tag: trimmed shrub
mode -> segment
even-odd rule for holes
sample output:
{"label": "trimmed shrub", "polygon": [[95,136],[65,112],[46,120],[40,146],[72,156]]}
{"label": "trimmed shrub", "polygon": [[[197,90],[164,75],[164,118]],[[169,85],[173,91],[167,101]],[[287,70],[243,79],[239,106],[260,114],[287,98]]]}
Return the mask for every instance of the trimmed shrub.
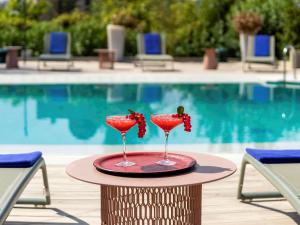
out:
{"label": "trimmed shrub", "polygon": [[281,56],[283,45],[292,44],[300,48],[300,38],[299,34],[300,28],[300,7],[295,0],[203,0],[199,1],[191,0],[185,0],[181,1],[175,0],[156,1],[150,0],[126,0],[118,1],[114,0],[94,1],[90,12],[86,13],[76,10],[72,12],[62,14],[49,21],[42,21],[38,19],[49,7],[49,1],[43,0],[39,1],[28,0],[28,19],[24,20],[24,9],[18,0],[10,0],[8,6],[0,10],[0,46],[11,45],[24,45],[26,39],[26,47],[33,50],[34,55],[40,54],[43,50],[43,38],[46,33],[53,31],[67,31],[71,33],[72,39],[72,54],[80,56],[94,55],[94,48],[106,48],[106,26],[110,23],[116,23],[126,26],[125,55],[131,56],[136,54],[136,33],[141,32],[160,32],[166,34],[167,51],[175,56],[202,56],[204,48],[211,47],[216,48],[221,47],[226,49],[230,56],[239,56],[239,49],[238,34],[235,30],[233,21],[241,12],[248,14],[253,12],[262,19],[262,26],[259,32],[276,36],[277,55]]}
{"label": "trimmed shrub", "polygon": [[70,26],[67,30],[71,33],[72,39],[72,53],[75,55],[85,56],[90,55],[94,55],[94,49],[99,48],[106,48],[106,27],[101,26],[101,24],[99,24],[98,20],[94,18],[89,18],[91,19],[84,20],[74,24]]}
{"label": "trimmed shrub", "polygon": [[26,38],[27,42],[26,47],[28,49],[32,49],[33,52],[31,53],[36,56],[42,53],[44,49],[44,37],[47,33],[55,31],[61,31],[62,29],[61,27],[57,26],[57,24],[50,22],[45,21],[43,22],[35,22],[30,29],[27,30],[26,35],[27,33]]}
{"label": "trimmed shrub", "polygon": [[294,46],[295,48],[299,49],[300,47],[300,17],[299,19],[300,11],[300,5],[298,4],[292,4],[291,7],[286,8],[283,12],[282,25],[283,29],[282,27],[283,32],[282,33],[278,33],[277,35],[280,41],[280,48],[282,49],[285,45],[290,44]]}

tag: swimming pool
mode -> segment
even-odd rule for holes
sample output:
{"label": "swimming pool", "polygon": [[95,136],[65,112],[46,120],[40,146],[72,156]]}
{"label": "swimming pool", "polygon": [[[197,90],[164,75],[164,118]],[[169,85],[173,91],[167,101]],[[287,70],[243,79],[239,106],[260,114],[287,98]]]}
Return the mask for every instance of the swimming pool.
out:
{"label": "swimming pool", "polygon": [[185,133],[182,126],[173,130],[170,135],[170,143],[177,144],[218,143],[234,143],[292,141],[300,141],[300,90],[280,87],[267,87],[256,84],[212,84],[144,85],[59,85],[37,86],[0,86],[0,144],[57,144],[61,145],[80,144],[121,144],[120,136],[116,131],[105,124],[105,116],[116,114],[126,114],[128,108],[144,113],[148,123],[145,139],[137,139],[137,128],[130,129],[127,140],[129,144],[163,144],[163,132],[149,122],[150,115],[154,113],[174,113],[178,105],[184,105],[187,111],[192,116],[192,133]]}

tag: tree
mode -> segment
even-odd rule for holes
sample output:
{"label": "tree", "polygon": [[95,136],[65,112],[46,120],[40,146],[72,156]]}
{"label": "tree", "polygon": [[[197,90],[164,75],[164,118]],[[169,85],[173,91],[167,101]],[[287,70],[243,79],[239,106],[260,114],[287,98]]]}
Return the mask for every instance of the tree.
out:
{"label": "tree", "polygon": [[10,0],[6,6],[5,11],[7,14],[17,16],[22,18],[26,17],[29,19],[39,19],[40,16],[46,13],[49,9],[51,5],[50,5],[49,1],[45,0],[33,1],[35,0]]}

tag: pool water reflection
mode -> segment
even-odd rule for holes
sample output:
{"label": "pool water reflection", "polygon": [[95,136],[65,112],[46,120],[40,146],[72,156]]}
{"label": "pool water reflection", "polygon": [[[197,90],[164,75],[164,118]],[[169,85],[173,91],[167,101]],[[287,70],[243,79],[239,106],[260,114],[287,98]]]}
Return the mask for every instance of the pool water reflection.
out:
{"label": "pool water reflection", "polygon": [[129,108],[144,113],[147,120],[147,132],[144,139],[137,139],[137,128],[135,127],[128,132],[128,144],[162,144],[163,132],[150,122],[150,115],[156,113],[175,113],[177,105],[184,105],[187,112],[192,116],[192,133],[184,133],[182,125],[173,130],[171,134],[170,143],[177,144],[220,143],[268,142],[285,141],[300,141],[300,90],[280,87],[267,87],[256,84],[218,84],[156,85],[66,85],[32,86],[0,86],[0,144],[121,144],[119,134],[105,124],[106,115],[125,114]]}

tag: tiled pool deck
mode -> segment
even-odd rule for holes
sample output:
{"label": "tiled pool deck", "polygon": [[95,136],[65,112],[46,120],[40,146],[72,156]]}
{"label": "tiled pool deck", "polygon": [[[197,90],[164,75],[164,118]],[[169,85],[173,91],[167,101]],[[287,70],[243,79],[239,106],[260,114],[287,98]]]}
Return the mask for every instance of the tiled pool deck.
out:
{"label": "tiled pool deck", "polygon": [[[115,70],[99,70],[97,61],[76,61],[74,69],[71,71],[62,71],[65,65],[53,63],[49,64],[48,70],[37,71],[37,61],[29,61],[25,64],[20,62],[20,70],[5,70],[3,64],[0,70],[0,84],[86,84],[121,83],[221,83],[244,82],[259,82],[282,79],[282,66],[280,65],[278,70],[274,70],[269,66],[253,66],[254,71],[244,73],[240,62],[220,63],[218,70],[203,70],[202,64],[198,62],[175,62],[175,71],[167,71],[159,70],[142,72],[140,68],[134,68],[133,63],[115,63]],[[288,73],[288,79],[292,79],[292,74]],[[50,71],[51,67],[55,67],[56,71]]]}
{"label": "tiled pool deck", "polygon": [[[75,70],[69,72],[61,71],[36,71],[36,61],[28,61],[25,66],[21,61],[19,70],[10,70],[0,69],[0,84],[91,84],[124,83],[219,83],[262,82],[282,79],[281,66],[278,71],[272,71],[269,66],[256,67],[258,71],[243,73],[240,62],[220,63],[218,71],[204,71],[200,62],[175,62],[176,71],[153,71],[143,72],[138,68],[134,68],[132,63],[116,63],[115,70],[99,70],[97,61],[90,61],[75,61]],[[64,171],[66,163],[83,156],[119,151],[120,146],[68,145],[41,145],[29,146],[13,145],[7,146],[3,144],[0,148],[0,152],[22,152],[34,150],[42,150],[48,165],[50,184],[53,201],[52,205],[46,209],[20,208],[15,208],[8,219],[7,225],[36,224],[54,225],[63,224],[99,224],[99,190],[97,186],[90,185],[75,181],[67,176]],[[235,199],[239,171],[230,178],[211,184],[204,185],[204,201],[203,224],[214,225],[220,224],[231,225],[285,225],[300,224],[300,219],[288,202],[284,201],[260,201],[249,203],[241,203]],[[250,143],[246,144],[212,144],[190,145],[170,145],[171,150],[178,151],[193,151],[216,154],[230,159],[239,165],[242,155],[242,150],[246,147],[283,148],[296,148],[298,143]],[[273,189],[264,179],[251,169],[246,183],[249,191]],[[38,194],[40,189],[39,175],[28,187],[25,194]],[[127,146],[131,150],[161,150],[161,145],[135,146]],[[293,79],[290,72],[287,79]]]}
{"label": "tiled pool deck", "polygon": [[[52,198],[52,202],[51,206],[44,208],[35,208],[28,206],[14,208],[8,218],[6,225],[85,225],[89,224],[94,225],[100,224],[99,217],[100,206],[99,191],[98,186],[76,181],[66,175],[64,166],[50,166],[48,168]],[[236,199],[236,193],[239,172],[226,179],[203,186],[203,209],[202,224],[207,225],[293,225],[300,224],[300,218],[287,201],[256,201],[249,203],[242,203]],[[268,190],[269,191],[274,189],[255,171],[249,168],[246,183],[246,191]],[[40,194],[40,177],[36,177],[30,184],[24,194],[29,196]]]}

